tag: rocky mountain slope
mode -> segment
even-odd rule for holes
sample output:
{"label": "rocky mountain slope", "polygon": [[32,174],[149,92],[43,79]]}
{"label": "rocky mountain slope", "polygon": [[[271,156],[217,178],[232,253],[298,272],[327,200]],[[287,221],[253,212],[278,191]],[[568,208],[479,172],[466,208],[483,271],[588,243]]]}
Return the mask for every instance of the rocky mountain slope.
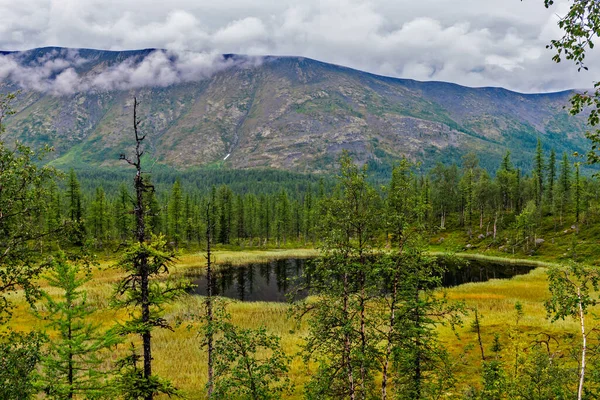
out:
{"label": "rocky mountain slope", "polygon": [[[149,151],[156,162],[183,168],[201,166],[241,168],[268,167],[304,172],[330,170],[338,154],[346,148],[360,161],[374,165],[389,164],[403,155],[430,166],[436,161],[457,161],[468,151],[477,151],[485,167],[496,168],[502,155],[509,149],[516,164],[527,168],[533,158],[537,137],[541,138],[546,148],[554,147],[560,155],[563,151],[585,153],[588,144],[584,136],[585,118],[570,117],[564,108],[571,92],[525,95],[498,88],[470,88],[448,83],[393,79],[299,57],[267,57],[255,59],[229,55],[219,59],[219,67],[187,79],[165,80],[162,71],[148,82],[135,84],[142,62],[157,52],[150,50],[123,52],[45,48],[21,53],[1,53],[0,58],[0,92],[24,88],[16,104],[16,114],[7,120],[6,140],[18,139],[35,146],[50,144],[55,148],[53,164],[62,165],[116,165],[120,154],[128,151],[132,143],[132,99],[135,94],[142,103],[140,111],[148,137]],[[75,73],[81,83],[73,89],[61,89],[62,81]],[[159,52],[166,63],[179,61],[164,52]],[[3,63],[12,62],[12,72],[2,74]],[[124,65],[137,74],[123,78]],[[106,83],[112,78],[130,83],[125,85]],[[46,76],[32,78],[40,69]],[[96,83],[82,86],[81,81]]]}

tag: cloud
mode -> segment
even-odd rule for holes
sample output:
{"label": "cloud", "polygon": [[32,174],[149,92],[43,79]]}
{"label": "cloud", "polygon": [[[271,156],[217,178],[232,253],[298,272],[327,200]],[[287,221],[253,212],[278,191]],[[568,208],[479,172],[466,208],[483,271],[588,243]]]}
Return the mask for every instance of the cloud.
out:
{"label": "cloud", "polygon": [[260,64],[260,58],[252,57],[225,58],[221,55],[212,53],[199,53],[156,50],[141,59],[133,57],[98,70],[86,71],[80,68],[89,62],[76,51],[71,50],[55,51],[33,60],[28,60],[29,52],[0,56],[0,81],[9,81],[24,89],[50,93],[54,95],[70,95],[77,92],[125,90],[146,87],[166,87],[171,85],[205,79],[217,72],[233,66],[242,67],[252,67]]}
{"label": "cloud", "polygon": [[[550,39],[560,37],[561,33],[556,25],[558,17],[568,10],[570,0],[557,0],[552,9],[546,10],[540,0],[460,0],[304,0],[232,0],[217,2],[210,0],[172,0],[168,2],[149,2],[142,0],[22,0],[17,3],[0,0],[0,49],[17,50],[45,46],[60,46],[78,48],[100,48],[113,50],[151,48],[162,48],[177,53],[182,67],[172,68],[167,60],[156,55],[140,66],[124,65],[110,72],[118,84],[101,78],[95,87],[126,87],[154,80],[160,83],[202,77],[204,71],[213,69],[211,59],[227,53],[304,56],[385,75],[424,80],[444,80],[471,86],[501,86],[525,92],[546,91],[589,86],[593,78],[592,74],[579,73],[568,63],[556,64],[551,61],[552,52],[544,48]],[[600,56],[591,53],[587,60],[591,70],[600,67]],[[68,82],[75,78],[66,68],[62,79]],[[47,78],[35,77],[32,81],[43,85]],[[84,77],[83,86],[91,84]]]}

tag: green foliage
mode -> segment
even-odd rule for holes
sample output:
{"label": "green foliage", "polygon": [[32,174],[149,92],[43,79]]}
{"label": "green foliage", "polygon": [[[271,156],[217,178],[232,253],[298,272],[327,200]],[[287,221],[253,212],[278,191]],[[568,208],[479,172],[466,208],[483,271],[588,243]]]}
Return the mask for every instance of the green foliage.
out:
{"label": "green foliage", "polygon": [[169,234],[173,239],[177,248],[183,236],[184,224],[184,207],[180,182],[177,180],[173,186],[168,206],[169,210]]}
{"label": "green foliage", "polygon": [[46,342],[46,337],[36,332],[24,333],[20,333],[10,330],[7,332],[0,334],[0,398],[6,400],[22,400],[33,399],[37,392],[37,388],[35,384],[37,377],[37,367],[42,355],[42,345]]}
{"label": "green foliage", "polygon": [[571,390],[569,389],[570,371],[563,366],[560,359],[553,354],[539,346],[537,346],[531,349],[523,363],[522,368],[522,374],[513,386],[512,390],[519,398],[535,400],[546,400],[550,399],[561,400],[567,400],[572,398]]}
{"label": "green foliage", "polygon": [[282,350],[277,336],[268,334],[265,328],[251,329],[240,328],[229,322],[228,315],[216,315],[215,332],[219,336],[215,342],[214,353],[214,369],[215,377],[213,399],[241,399],[257,400],[278,399],[291,389],[288,376],[287,378],[289,359]]}
{"label": "green foliage", "polygon": [[412,184],[414,177],[411,169],[411,165],[404,157],[398,166],[393,169],[388,189],[387,197],[386,212],[387,220],[386,222],[393,236],[394,243],[398,243],[402,241],[405,228],[411,223],[415,222],[414,205],[416,193],[414,193]]}
{"label": "green foliage", "polygon": [[[54,169],[47,167],[40,167],[39,162],[51,149],[45,148],[37,152],[18,142],[10,149],[0,138],[0,324],[9,315],[11,306],[7,294],[23,288],[30,303],[37,294],[37,288],[34,281],[43,268],[33,247],[41,239],[55,233],[40,227],[40,218],[47,212],[48,206],[47,201],[51,183],[57,174]],[[11,103],[15,98],[14,94],[0,95],[0,136],[4,129],[2,122],[3,118],[12,114]]]}
{"label": "green foliage", "polygon": [[164,236],[148,235],[146,229],[147,212],[152,210],[151,201],[154,188],[142,171],[143,142],[147,136],[140,133],[140,120],[137,115],[138,100],[134,97],[133,116],[133,129],[135,137],[135,156],[131,160],[122,153],[121,158],[137,170],[134,180],[135,198],[133,213],[135,217],[135,239],[124,252],[117,265],[125,272],[125,276],[117,283],[112,303],[114,307],[127,310],[130,318],[117,326],[117,331],[123,335],[131,334],[138,335],[142,341],[143,365],[141,370],[137,367],[138,356],[132,343],[131,354],[121,359],[119,364],[121,377],[117,379],[126,398],[142,398],[146,400],[152,400],[154,396],[161,393],[172,394],[174,389],[170,383],[152,374],[152,332],[156,327],[172,329],[167,320],[163,317],[165,304],[172,302],[184,295],[191,285],[184,279],[156,279],[169,274],[169,267],[173,264],[174,254],[167,246]]}
{"label": "green foliage", "polygon": [[114,391],[120,395],[125,400],[137,400],[146,399],[149,394],[164,394],[168,396],[180,396],[181,394],[170,382],[155,375],[148,377],[144,377],[144,371],[141,360],[142,356],[137,354],[135,345],[132,342],[128,354],[117,361],[116,366],[116,376],[113,381]]}
{"label": "green foliage", "polygon": [[366,303],[377,290],[375,275],[377,259],[373,255],[381,222],[378,206],[380,199],[375,190],[367,184],[365,170],[360,170],[346,153],[340,159],[341,170],[335,195],[322,202],[320,219],[323,238],[323,257],[310,269],[311,288],[319,294],[317,302],[299,305],[297,315],[301,317],[308,312],[309,333],[304,350],[306,360],[314,359],[320,368],[306,387],[308,398],[338,398],[346,396],[369,396],[374,392],[373,369],[376,358],[374,322],[366,315]]}
{"label": "green foliage", "polygon": [[56,298],[43,291],[44,304],[36,314],[45,324],[46,329],[57,333],[56,337],[51,340],[41,362],[42,366],[39,387],[50,399],[69,399],[80,396],[88,398],[111,398],[111,393],[106,374],[101,371],[101,364],[105,361],[108,349],[118,343],[119,339],[113,331],[101,332],[99,326],[88,322],[89,318],[96,310],[88,301],[86,292],[81,290],[82,286],[92,278],[74,261],[69,261],[63,253],[59,253],[50,264],[51,271],[47,279],[49,286],[61,290],[60,298]]}
{"label": "green foliage", "polygon": [[[173,266],[174,255],[173,251],[169,249],[164,236],[153,236],[148,242],[133,242],[124,252],[116,266],[128,275],[116,284],[112,305],[118,309],[128,309],[130,319],[118,329],[123,334],[140,334],[150,331],[155,327],[171,329],[168,323],[163,317],[163,305],[172,302],[186,294],[189,284],[186,280],[174,279],[156,279],[169,274],[169,268]],[[143,323],[140,308],[143,300],[140,286],[143,278],[140,272],[140,262],[145,262],[150,283],[147,304],[150,312],[148,321]]]}
{"label": "green foliage", "polygon": [[68,182],[68,189],[67,196],[69,200],[69,209],[68,213],[70,222],[69,229],[69,236],[72,243],[77,246],[83,245],[86,233],[83,215],[84,214],[80,184],[73,169],[71,169],[69,173]]}
{"label": "green foliage", "polygon": [[[560,17],[558,25],[565,34],[559,39],[553,39],[547,47],[556,50],[553,60],[558,63],[565,59],[574,62],[578,70],[588,69],[585,63],[586,53],[595,47],[594,39],[600,35],[600,5],[597,1],[583,0],[574,0],[565,16]],[[578,114],[586,110],[588,125],[594,128],[600,123],[600,82],[593,82],[594,90],[591,94],[587,91],[574,94],[571,99],[571,114]],[[600,143],[600,130],[594,129],[586,133],[587,138],[592,141],[592,146],[588,154],[588,160],[591,164],[600,162],[600,156],[598,147]],[[554,4],[554,0],[543,0],[547,8]]]}
{"label": "green foliage", "polygon": [[109,207],[103,187],[97,187],[94,200],[91,205],[90,210],[90,216],[89,221],[91,234],[98,240],[97,246],[101,247],[103,242],[107,241],[109,232],[111,228],[110,225],[111,219],[110,221]]}
{"label": "green foliage", "polygon": [[392,359],[394,364],[394,377],[396,397],[403,399],[425,399],[439,396],[455,384],[454,375],[455,364],[445,348],[438,340],[437,327],[448,323],[453,327],[461,324],[461,318],[465,311],[461,303],[449,302],[434,291],[441,286],[441,277],[445,269],[433,258],[426,256],[421,242],[419,238],[402,248],[395,265],[400,266],[399,275],[393,280],[398,282],[398,296],[394,311],[398,314],[393,327],[394,334],[391,338]]}
{"label": "green foliage", "polygon": [[534,200],[531,200],[516,218],[515,227],[516,225],[517,239],[518,243],[525,243],[528,250],[529,243],[534,242],[534,238],[535,234],[537,219],[536,217],[537,213],[537,207]]}

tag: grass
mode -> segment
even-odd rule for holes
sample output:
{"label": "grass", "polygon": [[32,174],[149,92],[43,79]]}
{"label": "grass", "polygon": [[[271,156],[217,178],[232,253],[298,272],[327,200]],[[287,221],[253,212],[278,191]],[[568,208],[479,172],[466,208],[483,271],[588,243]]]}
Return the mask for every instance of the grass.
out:
{"label": "grass", "polygon": [[[547,321],[543,302],[548,296],[546,270],[542,262],[534,260],[525,260],[529,264],[537,267],[528,274],[515,277],[509,280],[493,280],[482,283],[470,283],[445,290],[446,296],[453,301],[462,301],[469,307],[477,307],[482,318],[481,325],[486,351],[491,347],[494,333],[501,332],[502,341],[506,343],[509,329],[514,320],[514,306],[517,301],[523,305],[525,315],[519,324],[525,336],[542,331],[557,333],[577,332],[576,322],[568,321],[552,324]],[[207,374],[205,349],[201,348],[201,339],[198,333],[198,325],[189,319],[190,315],[199,314],[203,306],[203,298],[196,296],[187,296],[176,303],[166,307],[166,319],[175,325],[174,332],[159,329],[153,333],[154,372],[167,378],[183,391],[187,399],[202,399]],[[271,332],[281,337],[281,343],[287,355],[294,356],[300,349],[307,326],[299,325],[288,317],[289,306],[281,303],[241,302],[230,300],[227,306],[234,323],[243,327],[257,327],[263,325]],[[476,338],[470,327],[471,316],[464,318],[464,326],[458,328],[459,339],[449,327],[439,328],[440,338],[457,360],[463,360],[459,367],[459,381],[466,385],[475,384],[479,378],[479,353],[477,348],[467,350],[474,345]],[[109,308],[109,300],[114,283],[119,279],[120,273],[105,262],[93,271],[93,279],[85,285],[89,300],[101,310],[94,317],[94,321],[106,328],[127,316],[123,311],[117,312]],[[289,257],[311,257],[317,255],[317,251],[310,249],[288,250],[236,251],[216,251],[215,258],[217,263],[243,264]],[[17,305],[14,316],[10,324],[14,329],[25,331],[41,328],[41,323],[33,317],[22,293],[12,296]],[[302,397],[302,388],[308,377],[306,369],[300,357],[294,357],[291,365],[290,376],[296,391],[286,398],[297,399]],[[178,273],[204,267],[206,261],[202,253],[182,255],[174,271]],[[510,262],[522,262],[468,253],[465,257]],[[118,355],[118,351],[111,355],[113,361]]]}
{"label": "grass", "polygon": [[[277,259],[288,258],[305,258],[316,257],[318,254],[318,250],[306,248],[308,249],[284,249],[262,250],[246,250],[242,251],[230,250],[221,250],[213,252],[213,259],[218,264],[242,265],[252,263],[257,263],[266,262]],[[204,251],[180,256],[178,262],[178,267],[191,268],[204,268],[206,265],[206,259]]]}

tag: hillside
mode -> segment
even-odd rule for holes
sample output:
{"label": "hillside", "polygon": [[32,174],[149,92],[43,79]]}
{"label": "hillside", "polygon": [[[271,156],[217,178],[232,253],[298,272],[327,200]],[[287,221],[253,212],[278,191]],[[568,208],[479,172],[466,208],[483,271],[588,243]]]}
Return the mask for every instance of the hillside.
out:
{"label": "hillside", "polygon": [[[195,166],[242,168],[269,167],[300,172],[316,172],[331,169],[338,154],[346,148],[360,161],[376,165],[386,165],[404,155],[415,161],[425,161],[428,167],[435,161],[457,162],[463,154],[471,150],[478,153],[485,167],[495,169],[506,150],[510,150],[515,164],[528,168],[539,136],[547,148],[554,147],[559,154],[564,151],[586,153],[585,118],[570,117],[563,107],[568,104],[569,92],[542,94],[521,94],[498,88],[469,88],[449,83],[417,81],[384,77],[300,57],[267,57],[255,59],[231,55],[223,56],[219,67],[190,79],[161,80],[159,75],[148,82],[121,86],[107,83],[78,91],[61,93],[40,86],[39,82],[63,79],[67,68],[91,81],[105,70],[111,73],[101,76],[117,78],[124,65],[132,71],[154,54],[163,54],[161,62],[178,62],[169,55],[148,50],[121,52],[43,48],[20,53],[0,52],[0,61],[18,63],[25,72],[0,75],[0,91],[10,91],[26,86],[16,105],[16,114],[7,120],[7,140],[19,139],[35,146],[49,144],[55,147],[55,165],[117,165],[119,156],[131,145],[132,97],[138,95],[153,158],[159,163],[184,168]],[[35,81],[27,75],[37,73],[42,66],[47,75],[28,86],[22,82]]]}

